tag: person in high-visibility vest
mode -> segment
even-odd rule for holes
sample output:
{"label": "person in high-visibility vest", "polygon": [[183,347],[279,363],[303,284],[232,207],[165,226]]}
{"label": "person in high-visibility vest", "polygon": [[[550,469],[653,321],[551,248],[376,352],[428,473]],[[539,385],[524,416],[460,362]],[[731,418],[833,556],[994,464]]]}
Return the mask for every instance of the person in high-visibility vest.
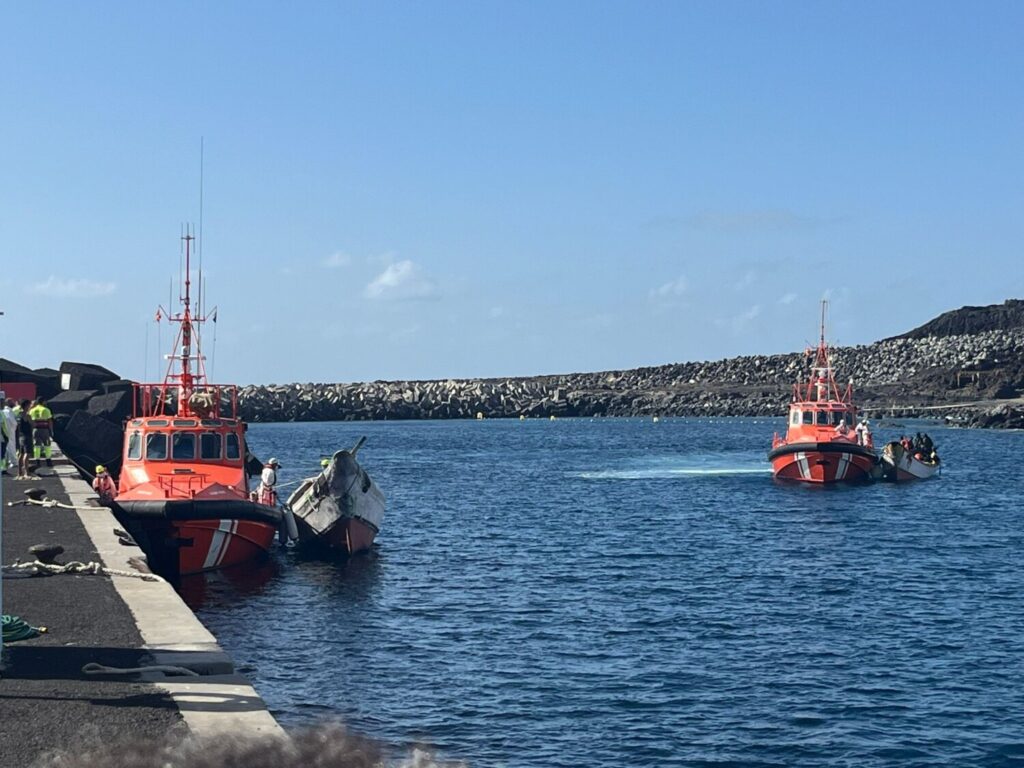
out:
{"label": "person in high-visibility vest", "polygon": [[98,465],[95,467],[96,475],[92,485],[98,496],[102,505],[108,506],[112,504],[117,492],[116,486],[112,478],[103,465]]}
{"label": "person in high-visibility vest", "polygon": [[41,396],[29,411],[29,416],[33,429],[33,457],[37,462],[41,457],[41,455],[45,455],[47,466],[52,468],[52,446],[51,441],[53,430],[53,415]]}

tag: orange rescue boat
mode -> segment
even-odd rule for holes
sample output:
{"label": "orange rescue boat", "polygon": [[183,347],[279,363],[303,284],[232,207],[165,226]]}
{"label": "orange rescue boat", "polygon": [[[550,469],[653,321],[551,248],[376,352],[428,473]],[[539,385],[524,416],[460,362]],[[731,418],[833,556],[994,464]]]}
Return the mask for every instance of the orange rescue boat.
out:
{"label": "orange rescue boat", "polygon": [[856,428],[857,410],[853,402],[853,386],[851,381],[842,393],[836,382],[830,359],[829,347],[825,339],[825,313],[827,302],[823,301],[820,343],[807,380],[794,385],[788,418],[788,428],[784,438],[776,433],[768,457],[772,464],[774,478],[817,484],[868,480],[879,461],[869,431]]}
{"label": "orange rescue boat", "polygon": [[270,547],[283,517],[276,503],[260,504],[250,496],[245,443],[245,423],[238,417],[236,385],[210,385],[206,379],[204,358],[200,351],[199,327],[206,319],[199,307],[194,316],[190,299],[190,247],[194,236],[186,233],[183,309],[177,314],[164,313],[169,321],[180,326],[163,384],[134,384],[133,416],[126,425],[122,470],[113,509],[148,555],[155,570],[172,577],[235,565],[265,553]]}

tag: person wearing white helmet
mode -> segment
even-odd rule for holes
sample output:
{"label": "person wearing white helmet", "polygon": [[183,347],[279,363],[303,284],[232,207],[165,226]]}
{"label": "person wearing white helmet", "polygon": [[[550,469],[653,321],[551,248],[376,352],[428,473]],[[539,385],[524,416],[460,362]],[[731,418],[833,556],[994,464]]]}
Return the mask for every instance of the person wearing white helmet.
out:
{"label": "person wearing white helmet", "polygon": [[275,488],[277,481],[277,470],[280,466],[279,460],[272,457],[267,462],[261,474],[261,479],[257,496],[259,503],[268,506],[277,506],[277,494]]}
{"label": "person wearing white helmet", "polygon": [[117,493],[116,485],[104,465],[96,465],[95,470],[96,474],[92,486],[98,495],[102,505],[107,506],[111,505]]}

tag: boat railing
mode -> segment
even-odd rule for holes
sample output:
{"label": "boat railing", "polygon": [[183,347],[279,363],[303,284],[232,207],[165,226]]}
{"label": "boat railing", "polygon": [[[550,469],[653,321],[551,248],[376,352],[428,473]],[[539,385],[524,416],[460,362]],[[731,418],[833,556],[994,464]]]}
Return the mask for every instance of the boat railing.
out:
{"label": "boat railing", "polygon": [[191,497],[198,491],[208,485],[209,474],[189,472],[178,474],[174,473],[157,475],[157,483],[167,496]]}
{"label": "boat railing", "polygon": [[204,384],[189,391],[189,396],[183,399],[181,384],[172,382],[156,384],[133,383],[133,418],[159,416],[190,416],[202,418],[238,418],[238,385]]}

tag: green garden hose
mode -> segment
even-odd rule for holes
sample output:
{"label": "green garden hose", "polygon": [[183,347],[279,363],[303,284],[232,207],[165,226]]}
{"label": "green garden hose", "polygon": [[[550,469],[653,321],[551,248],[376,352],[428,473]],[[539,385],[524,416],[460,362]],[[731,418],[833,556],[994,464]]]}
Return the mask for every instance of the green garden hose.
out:
{"label": "green garden hose", "polygon": [[19,617],[6,614],[2,616],[2,635],[3,643],[13,642],[33,638],[46,631],[46,627],[36,628],[26,623]]}

